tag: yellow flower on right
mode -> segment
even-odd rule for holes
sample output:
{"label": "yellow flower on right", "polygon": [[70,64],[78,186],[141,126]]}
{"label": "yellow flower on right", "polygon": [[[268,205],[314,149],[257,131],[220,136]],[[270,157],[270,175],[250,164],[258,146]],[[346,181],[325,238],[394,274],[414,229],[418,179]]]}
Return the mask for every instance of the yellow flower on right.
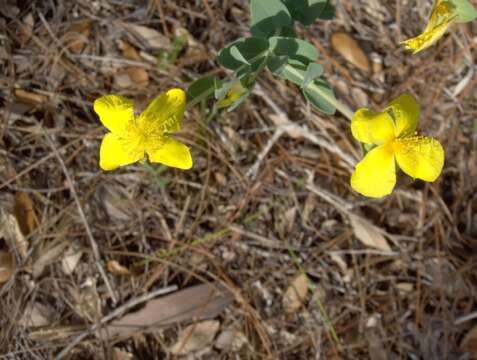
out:
{"label": "yellow flower on right", "polygon": [[455,7],[450,1],[442,0],[437,0],[433,8],[427,25],[423,32],[418,36],[401,42],[408,50],[412,50],[414,54],[429,47],[442,37],[447,29],[456,18],[457,16],[454,11]]}
{"label": "yellow flower on right", "polygon": [[396,183],[396,163],[408,176],[430,182],[437,179],[442,170],[444,162],[444,151],[440,143],[433,138],[415,135],[420,113],[420,107],[414,97],[408,94],[403,94],[394,100],[381,112],[373,112],[366,108],[358,109],[355,113],[351,123],[351,129],[353,137],[365,144],[375,145],[356,166],[351,178],[351,187],[362,195],[375,198],[383,197],[391,193]]}

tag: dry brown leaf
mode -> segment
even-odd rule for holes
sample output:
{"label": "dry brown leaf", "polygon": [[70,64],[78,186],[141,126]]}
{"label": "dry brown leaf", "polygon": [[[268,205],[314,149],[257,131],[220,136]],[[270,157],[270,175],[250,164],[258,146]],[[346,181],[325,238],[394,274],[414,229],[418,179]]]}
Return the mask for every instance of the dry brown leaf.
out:
{"label": "dry brown leaf", "polygon": [[473,359],[477,359],[477,326],[475,326],[466,334],[460,345],[460,350],[463,352],[469,353],[469,354],[472,358]]}
{"label": "dry brown leaf", "polygon": [[119,47],[122,51],[123,56],[127,59],[135,61],[141,61],[141,57],[139,53],[136,49],[136,48],[129,44],[128,42],[124,41],[120,41],[119,43]]}
{"label": "dry brown leaf", "polygon": [[170,43],[169,39],[162,34],[155,30],[151,28],[134,24],[128,23],[124,23],[125,28],[136,37],[147,47],[153,50],[157,50],[167,48],[169,47]]}
{"label": "dry brown leaf", "polygon": [[335,33],[331,36],[331,44],[333,48],[349,62],[358,68],[366,72],[370,73],[370,63],[368,58],[356,40],[346,33],[339,32]]}
{"label": "dry brown leaf", "polygon": [[25,90],[19,89],[15,89],[14,92],[16,98],[19,102],[34,106],[42,105],[48,101],[48,97],[44,95],[27,91]]}
{"label": "dry brown leaf", "polygon": [[19,39],[22,46],[24,46],[32,36],[34,24],[34,18],[32,13],[30,11],[23,19],[19,27]]}
{"label": "dry brown leaf", "polygon": [[14,210],[16,218],[23,235],[27,236],[35,230],[38,225],[38,220],[34,209],[34,205],[29,195],[25,192],[17,192],[15,196],[15,201]]}
{"label": "dry brown leaf", "polygon": [[44,271],[45,267],[57,261],[64,252],[68,244],[66,241],[59,240],[50,244],[44,248],[37,251],[33,257],[32,273],[35,278],[39,277]]}
{"label": "dry brown leaf", "polygon": [[34,303],[30,303],[24,311],[22,317],[19,322],[21,326],[28,327],[36,327],[45,326],[50,324],[53,317],[54,311],[50,306],[36,302]]}
{"label": "dry brown leaf", "polygon": [[378,229],[372,224],[368,221],[356,215],[350,214],[349,215],[352,227],[356,236],[364,245],[388,252],[391,252],[391,249],[386,239]]}
{"label": "dry brown leaf", "polygon": [[290,314],[294,313],[300,309],[307,295],[308,291],[308,282],[306,274],[301,273],[297,276],[292,282],[285,293],[283,300],[283,307],[285,312]]}
{"label": "dry brown leaf", "polygon": [[63,271],[66,275],[70,275],[73,273],[77,266],[82,255],[82,251],[79,250],[74,248],[75,247],[70,247],[66,252],[62,260],[62,267]]}
{"label": "dry brown leaf", "polygon": [[127,275],[125,276],[131,275],[131,272],[125,267],[121,265],[118,261],[114,260],[109,260],[107,263],[107,270],[112,273],[118,275]]}
{"label": "dry brown leaf", "polygon": [[209,320],[194,324],[188,326],[180,332],[176,343],[170,348],[170,352],[174,355],[184,355],[201,350],[211,344],[219,329],[220,325],[219,321],[215,320]]}
{"label": "dry brown leaf", "polygon": [[286,231],[289,233],[293,230],[293,228],[295,221],[296,215],[298,210],[296,206],[294,206],[290,208],[283,214],[283,222],[285,226]]}
{"label": "dry brown leaf", "polygon": [[109,337],[117,335],[128,335],[136,332],[141,331],[145,328],[155,326],[162,326],[194,319],[196,320],[213,318],[233,302],[233,295],[223,288],[217,285],[202,284],[197,286],[191,287],[160,298],[149,301],[146,306],[136,312],[128,314],[122,318],[111,323],[104,334],[104,336]]}
{"label": "dry brown leaf", "polygon": [[2,212],[0,208],[0,234],[5,240],[10,249],[15,249],[22,258],[26,258],[28,251],[28,243],[23,235],[17,220],[13,214]]}
{"label": "dry brown leaf", "polygon": [[10,279],[13,274],[15,267],[15,260],[13,254],[10,253],[5,251],[0,251],[0,284],[2,284],[6,282]]}
{"label": "dry brown leaf", "polygon": [[239,351],[248,341],[245,335],[241,331],[234,329],[228,329],[222,332],[221,332],[217,339],[215,343],[215,347],[221,350],[228,351]]}
{"label": "dry brown leaf", "polygon": [[82,52],[87,44],[89,36],[90,36],[92,28],[92,22],[88,20],[79,22],[72,25],[66,35],[69,41],[67,46],[72,53],[78,54]]}
{"label": "dry brown leaf", "polygon": [[127,73],[130,79],[133,81],[136,86],[141,87],[146,87],[149,83],[149,77],[148,73],[144,68],[136,66],[132,66],[127,68]]}

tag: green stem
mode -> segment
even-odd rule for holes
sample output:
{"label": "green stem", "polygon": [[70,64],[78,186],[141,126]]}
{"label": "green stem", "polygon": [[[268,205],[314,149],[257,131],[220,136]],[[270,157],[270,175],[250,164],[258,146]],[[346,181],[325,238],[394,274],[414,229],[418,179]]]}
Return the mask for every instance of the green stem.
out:
{"label": "green stem", "polygon": [[[207,98],[212,94],[213,94],[215,90],[214,88],[210,88],[205,91],[196,97],[186,104],[186,109],[189,109],[201,102]],[[238,73],[242,70],[247,66],[250,66],[255,62],[260,59],[264,57],[266,58],[270,50],[266,50],[248,60],[248,64],[244,64],[239,67],[234,71],[234,75]],[[261,66],[260,71],[264,68]],[[263,64],[264,65],[265,64],[265,60]]]}

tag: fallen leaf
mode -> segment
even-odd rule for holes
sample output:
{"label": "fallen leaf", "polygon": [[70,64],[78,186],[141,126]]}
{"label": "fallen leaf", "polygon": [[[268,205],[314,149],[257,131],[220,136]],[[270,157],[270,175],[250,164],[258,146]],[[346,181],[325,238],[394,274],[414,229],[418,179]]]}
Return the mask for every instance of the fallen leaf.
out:
{"label": "fallen leaf", "polygon": [[210,319],[216,316],[232,303],[233,299],[232,294],[222,287],[218,285],[203,284],[182,290],[176,292],[150,301],[141,309],[137,311],[126,315],[122,318],[111,323],[107,328],[103,336],[110,337],[117,335],[128,335],[137,332],[142,332],[145,328],[154,326],[157,327],[168,325],[193,319],[195,320]]}
{"label": "fallen leaf", "polygon": [[118,261],[114,260],[109,260],[107,263],[107,270],[112,273],[118,275],[131,275],[131,272],[125,267],[120,264],[119,263]]}
{"label": "fallen leaf", "polygon": [[50,307],[46,305],[37,302],[33,303],[30,303],[26,308],[20,320],[19,325],[26,327],[37,327],[49,325],[54,314],[54,310]]}
{"label": "fallen leaf", "polygon": [[283,222],[288,233],[290,233],[293,229],[297,212],[297,210],[298,210],[296,206],[294,206],[289,209],[283,214]]}
{"label": "fallen leaf", "polygon": [[[283,125],[289,124],[292,125],[288,119],[282,115],[280,114],[270,114],[269,117],[272,121],[277,127]],[[297,127],[293,126],[289,126],[288,128],[287,126],[286,132],[290,137],[294,139],[298,139],[302,137],[302,133],[299,131]]]}
{"label": "fallen leaf", "polygon": [[346,33],[340,32],[334,33],[331,37],[331,44],[333,48],[349,62],[358,68],[368,73],[370,72],[370,63],[368,58],[356,40]]}
{"label": "fallen leaf", "polygon": [[136,49],[136,48],[131,45],[127,42],[121,40],[119,43],[119,47],[122,51],[123,56],[127,59],[135,61],[141,61],[141,57],[139,53]]}
{"label": "fallen leaf", "polygon": [[34,106],[38,106],[44,104],[48,101],[48,97],[44,95],[32,92],[27,91],[22,89],[15,89],[14,92],[16,98],[19,102],[30,105]]}
{"label": "fallen leaf", "polygon": [[134,83],[136,86],[141,87],[147,87],[149,83],[149,77],[148,73],[144,68],[137,66],[132,66],[127,68],[127,73],[129,77]]}
{"label": "fallen leaf", "polygon": [[245,335],[240,331],[236,329],[228,329],[222,332],[221,332],[217,339],[214,346],[218,349],[230,352],[231,351],[235,352],[240,350],[248,341]]}
{"label": "fallen leaf", "polygon": [[10,253],[5,251],[0,251],[0,284],[2,284],[6,282],[10,279],[13,274],[15,266],[15,261],[13,254]]}
{"label": "fallen leaf", "polygon": [[34,18],[32,13],[30,11],[23,19],[23,20],[19,26],[19,39],[22,46],[24,46],[32,36],[34,24]]}
{"label": "fallen leaf", "polygon": [[153,50],[157,50],[167,48],[170,46],[170,42],[168,38],[162,34],[155,30],[151,28],[139,25],[128,23],[124,23],[125,28],[139,40],[147,47]]}
{"label": "fallen leaf", "polygon": [[92,22],[88,20],[73,24],[68,31],[65,36],[68,40],[67,42],[67,46],[72,53],[78,54],[82,52],[87,44],[89,36],[90,36],[92,28]]}
{"label": "fallen leaf", "polygon": [[7,213],[0,211],[0,234],[5,240],[10,249],[15,249],[22,258],[26,258],[28,251],[28,243],[23,235],[17,220],[13,214]]}
{"label": "fallen leaf", "polygon": [[63,271],[66,275],[70,275],[73,273],[77,266],[82,255],[82,251],[79,250],[74,248],[75,247],[70,247],[66,252],[62,260],[62,267]]}
{"label": "fallen leaf", "polygon": [[300,309],[307,295],[308,291],[308,282],[306,274],[302,273],[295,278],[290,285],[285,293],[283,300],[283,307],[285,312],[290,314],[294,313]]}
{"label": "fallen leaf", "polygon": [[130,353],[123,350],[121,350],[117,348],[113,348],[112,356],[113,360],[133,360],[134,358],[134,356]]}
{"label": "fallen leaf", "polygon": [[201,350],[211,344],[219,329],[220,325],[219,321],[213,320],[209,320],[194,324],[188,326],[179,333],[177,341],[170,349],[170,352],[174,355],[184,355]]}
{"label": "fallen leaf", "polygon": [[38,220],[34,209],[34,205],[29,195],[25,192],[17,192],[15,196],[15,200],[14,209],[16,219],[22,232],[24,236],[27,236],[35,230],[38,224]]}
{"label": "fallen leaf", "polygon": [[477,358],[477,326],[475,326],[466,334],[460,345],[460,350],[469,354],[473,359]]}
{"label": "fallen leaf", "polygon": [[33,265],[31,270],[34,277],[37,278],[41,275],[46,267],[51,264],[58,260],[63,253],[68,244],[66,241],[60,240],[49,244],[45,247],[36,251],[33,257]]}
{"label": "fallen leaf", "polygon": [[372,224],[368,221],[356,215],[350,214],[349,215],[352,227],[354,231],[355,235],[364,245],[388,252],[392,251],[387,241],[380,231]]}

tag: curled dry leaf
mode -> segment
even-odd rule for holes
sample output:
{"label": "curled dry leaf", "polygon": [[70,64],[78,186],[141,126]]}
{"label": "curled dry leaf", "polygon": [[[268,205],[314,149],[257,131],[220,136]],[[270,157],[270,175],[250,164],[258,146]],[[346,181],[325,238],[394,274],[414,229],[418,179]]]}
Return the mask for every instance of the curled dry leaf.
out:
{"label": "curled dry leaf", "polygon": [[138,87],[146,87],[149,83],[149,77],[148,73],[144,68],[137,66],[132,66],[127,68],[127,74],[133,83]]}
{"label": "curled dry leaf", "polygon": [[170,352],[174,355],[184,355],[201,350],[211,344],[219,329],[220,325],[219,321],[215,320],[209,320],[194,324],[188,326],[180,332],[176,343],[170,348]]}
{"label": "curled dry leaf", "polygon": [[36,229],[38,224],[38,220],[35,211],[33,202],[28,194],[24,192],[17,192],[15,196],[15,201],[14,210],[16,219],[21,230],[23,235],[27,236]]}
{"label": "curled dry leaf", "polygon": [[370,63],[368,58],[356,40],[348,34],[343,32],[334,33],[331,37],[331,44],[333,48],[349,62],[358,68],[368,73],[370,72]]}
{"label": "curled dry leaf", "polygon": [[26,258],[28,250],[28,244],[21,230],[16,217],[12,214],[4,212],[3,213],[0,208],[0,234],[5,240],[10,249],[15,249],[22,258]]}
{"label": "curled dry leaf", "polygon": [[13,254],[10,253],[5,251],[0,251],[0,284],[2,284],[6,282],[10,279],[13,274],[15,266],[15,260]]}
{"label": "curled dry leaf", "polygon": [[303,303],[306,298],[308,291],[308,280],[306,274],[302,273],[295,278],[290,285],[285,293],[283,300],[283,307],[285,312],[290,314],[294,313],[300,309]]}
{"label": "curled dry leaf", "polygon": [[118,275],[123,275],[128,276],[126,275],[131,275],[131,272],[125,267],[121,265],[118,261],[114,260],[109,260],[107,263],[107,270],[112,273]]}
{"label": "curled dry leaf", "polygon": [[471,357],[473,359],[477,359],[477,326],[475,326],[466,334],[460,345],[460,350],[463,352],[468,353]]}
{"label": "curled dry leaf", "polygon": [[372,224],[368,221],[363,218],[353,214],[349,214],[350,219],[352,227],[356,236],[364,245],[388,252],[391,252],[391,249],[387,241],[380,231]]}

